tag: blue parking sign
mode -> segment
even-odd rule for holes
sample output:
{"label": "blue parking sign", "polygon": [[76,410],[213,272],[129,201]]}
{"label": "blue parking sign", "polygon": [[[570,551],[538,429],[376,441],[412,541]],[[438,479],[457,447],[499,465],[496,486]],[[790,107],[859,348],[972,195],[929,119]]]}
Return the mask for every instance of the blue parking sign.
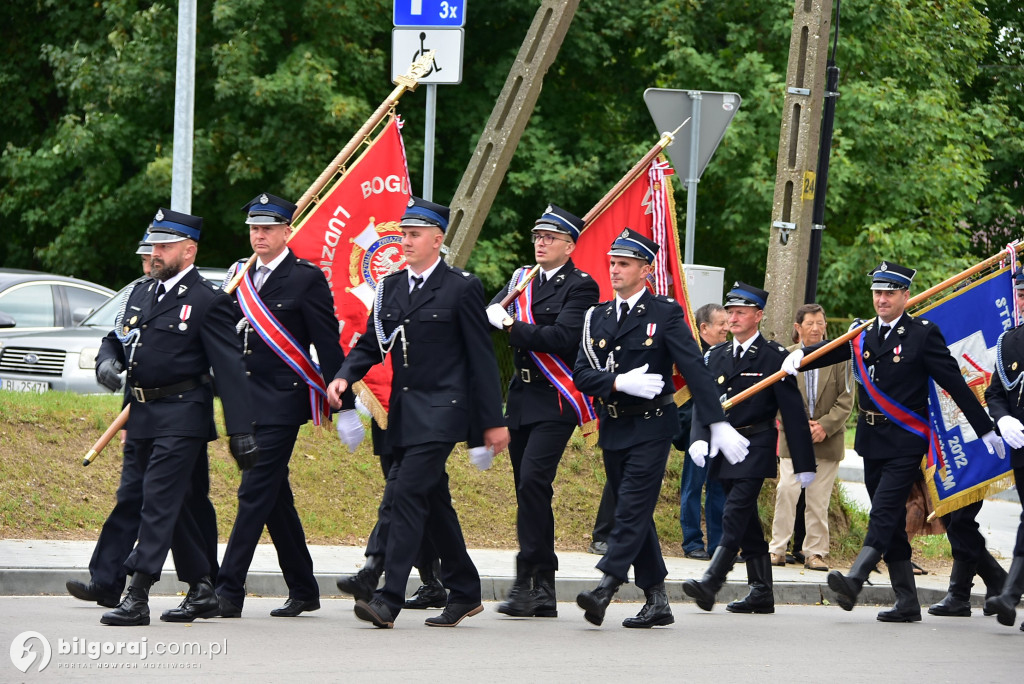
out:
{"label": "blue parking sign", "polygon": [[418,27],[463,27],[465,23],[466,0],[394,0],[393,24],[397,27],[407,26]]}

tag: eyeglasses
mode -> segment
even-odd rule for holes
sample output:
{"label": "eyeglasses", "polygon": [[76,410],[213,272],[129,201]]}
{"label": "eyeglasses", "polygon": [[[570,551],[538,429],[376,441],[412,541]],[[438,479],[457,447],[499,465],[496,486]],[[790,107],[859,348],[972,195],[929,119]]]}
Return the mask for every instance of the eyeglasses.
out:
{"label": "eyeglasses", "polygon": [[557,241],[568,242],[572,240],[560,238],[550,234],[532,233],[531,238],[533,243],[548,246]]}

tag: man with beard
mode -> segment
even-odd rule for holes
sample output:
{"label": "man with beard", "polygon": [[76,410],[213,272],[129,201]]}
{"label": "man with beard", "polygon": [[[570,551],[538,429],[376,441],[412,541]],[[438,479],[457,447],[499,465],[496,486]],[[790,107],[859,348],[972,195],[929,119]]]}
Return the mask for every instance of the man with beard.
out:
{"label": "man with beard", "polygon": [[126,428],[136,446],[137,465],[131,477],[122,477],[121,488],[141,488],[143,501],[137,543],[123,566],[133,578],[120,605],[100,618],[103,624],[132,626],[149,624],[148,590],[158,578],[173,536],[195,534],[176,524],[190,486],[190,475],[207,442],[216,436],[212,430],[213,392],[209,370],[212,366],[222,398],[231,451],[243,470],[252,466],[258,457],[240,347],[234,329],[234,313],[230,298],[215,285],[201,278],[194,265],[202,224],[202,218],[162,208],[155,215],[148,240],[153,244],[150,279],[139,284],[127,300],[122,329],[112,331],[104,339],[97,357],[97,378],[103,378],[126,369],[131,410]]}

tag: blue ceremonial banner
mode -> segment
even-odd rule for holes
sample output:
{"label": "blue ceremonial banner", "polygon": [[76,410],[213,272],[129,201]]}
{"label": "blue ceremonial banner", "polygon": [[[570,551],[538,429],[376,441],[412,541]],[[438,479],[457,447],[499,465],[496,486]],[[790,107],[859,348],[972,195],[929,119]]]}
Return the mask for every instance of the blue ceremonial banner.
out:
{"label": "blue ceremonial banner", "polygon": [[[930,381],[928,412],[932,431],[929,452],[922,462],[926,482],[932,498],[936,515],[943,515],[1011,486],[1012,482],[1008,445],[1005,460],[990,453],[946,392]],[[951,293],[928,309],[913,312],[938,325],[969,386],[984,406],[984,392],[993,373],[997,340],[1004,331],[1013,327],[1014,295],[1009,266],[1003,268]]]}

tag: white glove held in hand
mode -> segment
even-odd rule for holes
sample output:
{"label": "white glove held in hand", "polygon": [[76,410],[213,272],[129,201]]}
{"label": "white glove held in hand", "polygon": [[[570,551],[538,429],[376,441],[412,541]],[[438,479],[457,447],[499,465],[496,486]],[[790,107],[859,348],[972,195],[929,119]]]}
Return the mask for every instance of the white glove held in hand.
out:
{"label": "white glove held in hand", "polygon": [[726,421],[722,421],[710,424],[711,438],[710,457],[713,458],[721,452],[728,462],[734,465],[743,461],[748,454],[749,440],[738,433],[733,426]]}
{"label": "white glove held in hand", "polygon": [[1001,434],[1003,439],[1008,443],[1011,448],[1018,449],[1024,447],[1024,425],[1016,418],[1012,416],[1004,416],[997,421],[997,425]]}
{"label": "white glove held in hand", "polygon": [[354,452],[365,436],[365,429],[356,410],[350,409],[338,413],[335,418],[336,424],[336,428],[340,441],[347,446],[350,452]]}
{"label": "white glove held in hand", "polygon": [[801,488],[806,488],[815,480],[816,476],[816,472],[800,472],[795,474],[796,475],[801,484]]}
{"label": "white glove held in hand", "polygon": [[641,367],[636,368],[622,374],[617,375],[615,381],[615,390],[644,399],[651,399],[658,395],[664,387],[664,378],[658,373],[646,373],[650,364],[645,364]]}
{"label": "white glove held in hand", "polygon": [[[990,431],[981,436],[981,439],[985,444],[990,454],[994,453],[1001,459],[1005,459],[1005,446],[1002,439],[994,431]],[[1021,425],[1018,420],[1018,434],[1020,434],[1020,430],[1019,426]],[[1006,418],[1005,416],[1000,422]]]}
{"label": "white glove held in hand", "polygon": [[709,446],[707,442],[703,440],[696,440],[689,447],[688,452],[691,459],[698,467],[704,467],[709,451]]}
{"label": "white glove held in hand", "polygon": [[801,362],[804,356],[803,350],[799,349],[790,353],[782,362],[781,369],[789,375],[796,376]]}
{"label": "white glove held in hand", "polygon": [[483,446],[469,448],[469,460],[477,469],[483,471],[489,469],[492,465],[495,454],[491,447]]}
{"label": "white glove held in hand", "polygon": [[500,304],[496,303],[487,307],[486,313],[489,323],[495,328],[501,330],[503,327],[501,322],[509,315],[507,311]]}
{"label": "white glove held in hand", "polygon": [[367,419],[371,418],[371,413],[369,409],[364,404],[358,394],[355,399],[355,409],[361,417]]}

